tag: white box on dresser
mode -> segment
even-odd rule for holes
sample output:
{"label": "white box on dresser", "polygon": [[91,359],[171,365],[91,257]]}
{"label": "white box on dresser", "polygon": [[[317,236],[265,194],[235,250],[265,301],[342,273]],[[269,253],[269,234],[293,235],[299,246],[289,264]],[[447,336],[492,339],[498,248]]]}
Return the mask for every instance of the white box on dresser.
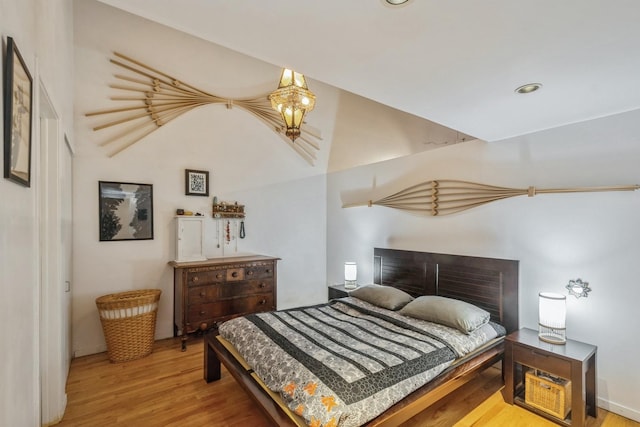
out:
{"label": "white box on dresser", "polygon": [[204,217],[200,216],[188,216],[184,217],[175,217],[176,229],[176,242],[175,261],[179,262],[190,261],[201,261],[206,260],[204,244],[205,228],[205,224]]}

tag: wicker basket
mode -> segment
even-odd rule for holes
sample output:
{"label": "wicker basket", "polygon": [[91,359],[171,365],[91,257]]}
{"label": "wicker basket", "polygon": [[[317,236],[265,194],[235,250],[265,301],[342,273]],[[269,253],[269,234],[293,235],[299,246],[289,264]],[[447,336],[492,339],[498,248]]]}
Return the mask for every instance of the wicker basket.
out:
{"label": "wicker basket", "polygon": [[525,376],[525,403],[540,410],[555,416],[561,419],[565,419],[571,409],[571,382],[568,380],[551,378],[547,377],[542,373],[537,373],[532,371],[528,371]]}
{"label": "wicker basket", "polygon": [[96,302],[107,346],[109,360],[114,363],[123,362],[138,359],[149,355],[153,349],[158,302],[161,294],[161,290],[155,289],[145,289],[106,295],[96,298]]}

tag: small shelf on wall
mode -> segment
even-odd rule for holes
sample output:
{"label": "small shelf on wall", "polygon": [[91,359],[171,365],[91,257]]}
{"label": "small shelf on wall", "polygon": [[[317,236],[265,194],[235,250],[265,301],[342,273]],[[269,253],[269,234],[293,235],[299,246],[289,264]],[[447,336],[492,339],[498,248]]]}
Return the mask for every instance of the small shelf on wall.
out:
{"label": "small shelf on wall", "polygon": [[228,204],[230,203],[221,203],[219,204],[213,204],[212,211],[212,215],[214,219],[237,218],[245,218],[244,206],[236,203]]}

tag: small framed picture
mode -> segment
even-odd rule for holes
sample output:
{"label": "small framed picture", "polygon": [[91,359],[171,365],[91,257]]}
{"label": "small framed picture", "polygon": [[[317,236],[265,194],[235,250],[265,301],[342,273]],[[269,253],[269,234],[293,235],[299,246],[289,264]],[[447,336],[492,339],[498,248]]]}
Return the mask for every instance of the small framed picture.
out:
{"label": "small framed picture", "polygon": [[202,196],[209,197],[209,171],[202,171],[186,169],[185,172],[185,195]]}

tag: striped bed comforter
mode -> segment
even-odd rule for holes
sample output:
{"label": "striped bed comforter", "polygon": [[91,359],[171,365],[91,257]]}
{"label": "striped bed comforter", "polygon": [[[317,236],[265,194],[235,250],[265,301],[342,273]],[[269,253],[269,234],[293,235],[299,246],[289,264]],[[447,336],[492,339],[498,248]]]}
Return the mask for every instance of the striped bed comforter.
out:
{"label": "striped bed comforter", "polygon": [[372,419],[439,374],[456,360],[505,332],[501,327],[490,322],[469,335],[445,326],[407,317],[351,297],[346,297],[322,305],[250,315],[225,322],[219,328],[219,334],[230,342],[253,370],[270,389],[280,394],[289,408],[303,418],[311,427],[339,427],[359,426]]}

